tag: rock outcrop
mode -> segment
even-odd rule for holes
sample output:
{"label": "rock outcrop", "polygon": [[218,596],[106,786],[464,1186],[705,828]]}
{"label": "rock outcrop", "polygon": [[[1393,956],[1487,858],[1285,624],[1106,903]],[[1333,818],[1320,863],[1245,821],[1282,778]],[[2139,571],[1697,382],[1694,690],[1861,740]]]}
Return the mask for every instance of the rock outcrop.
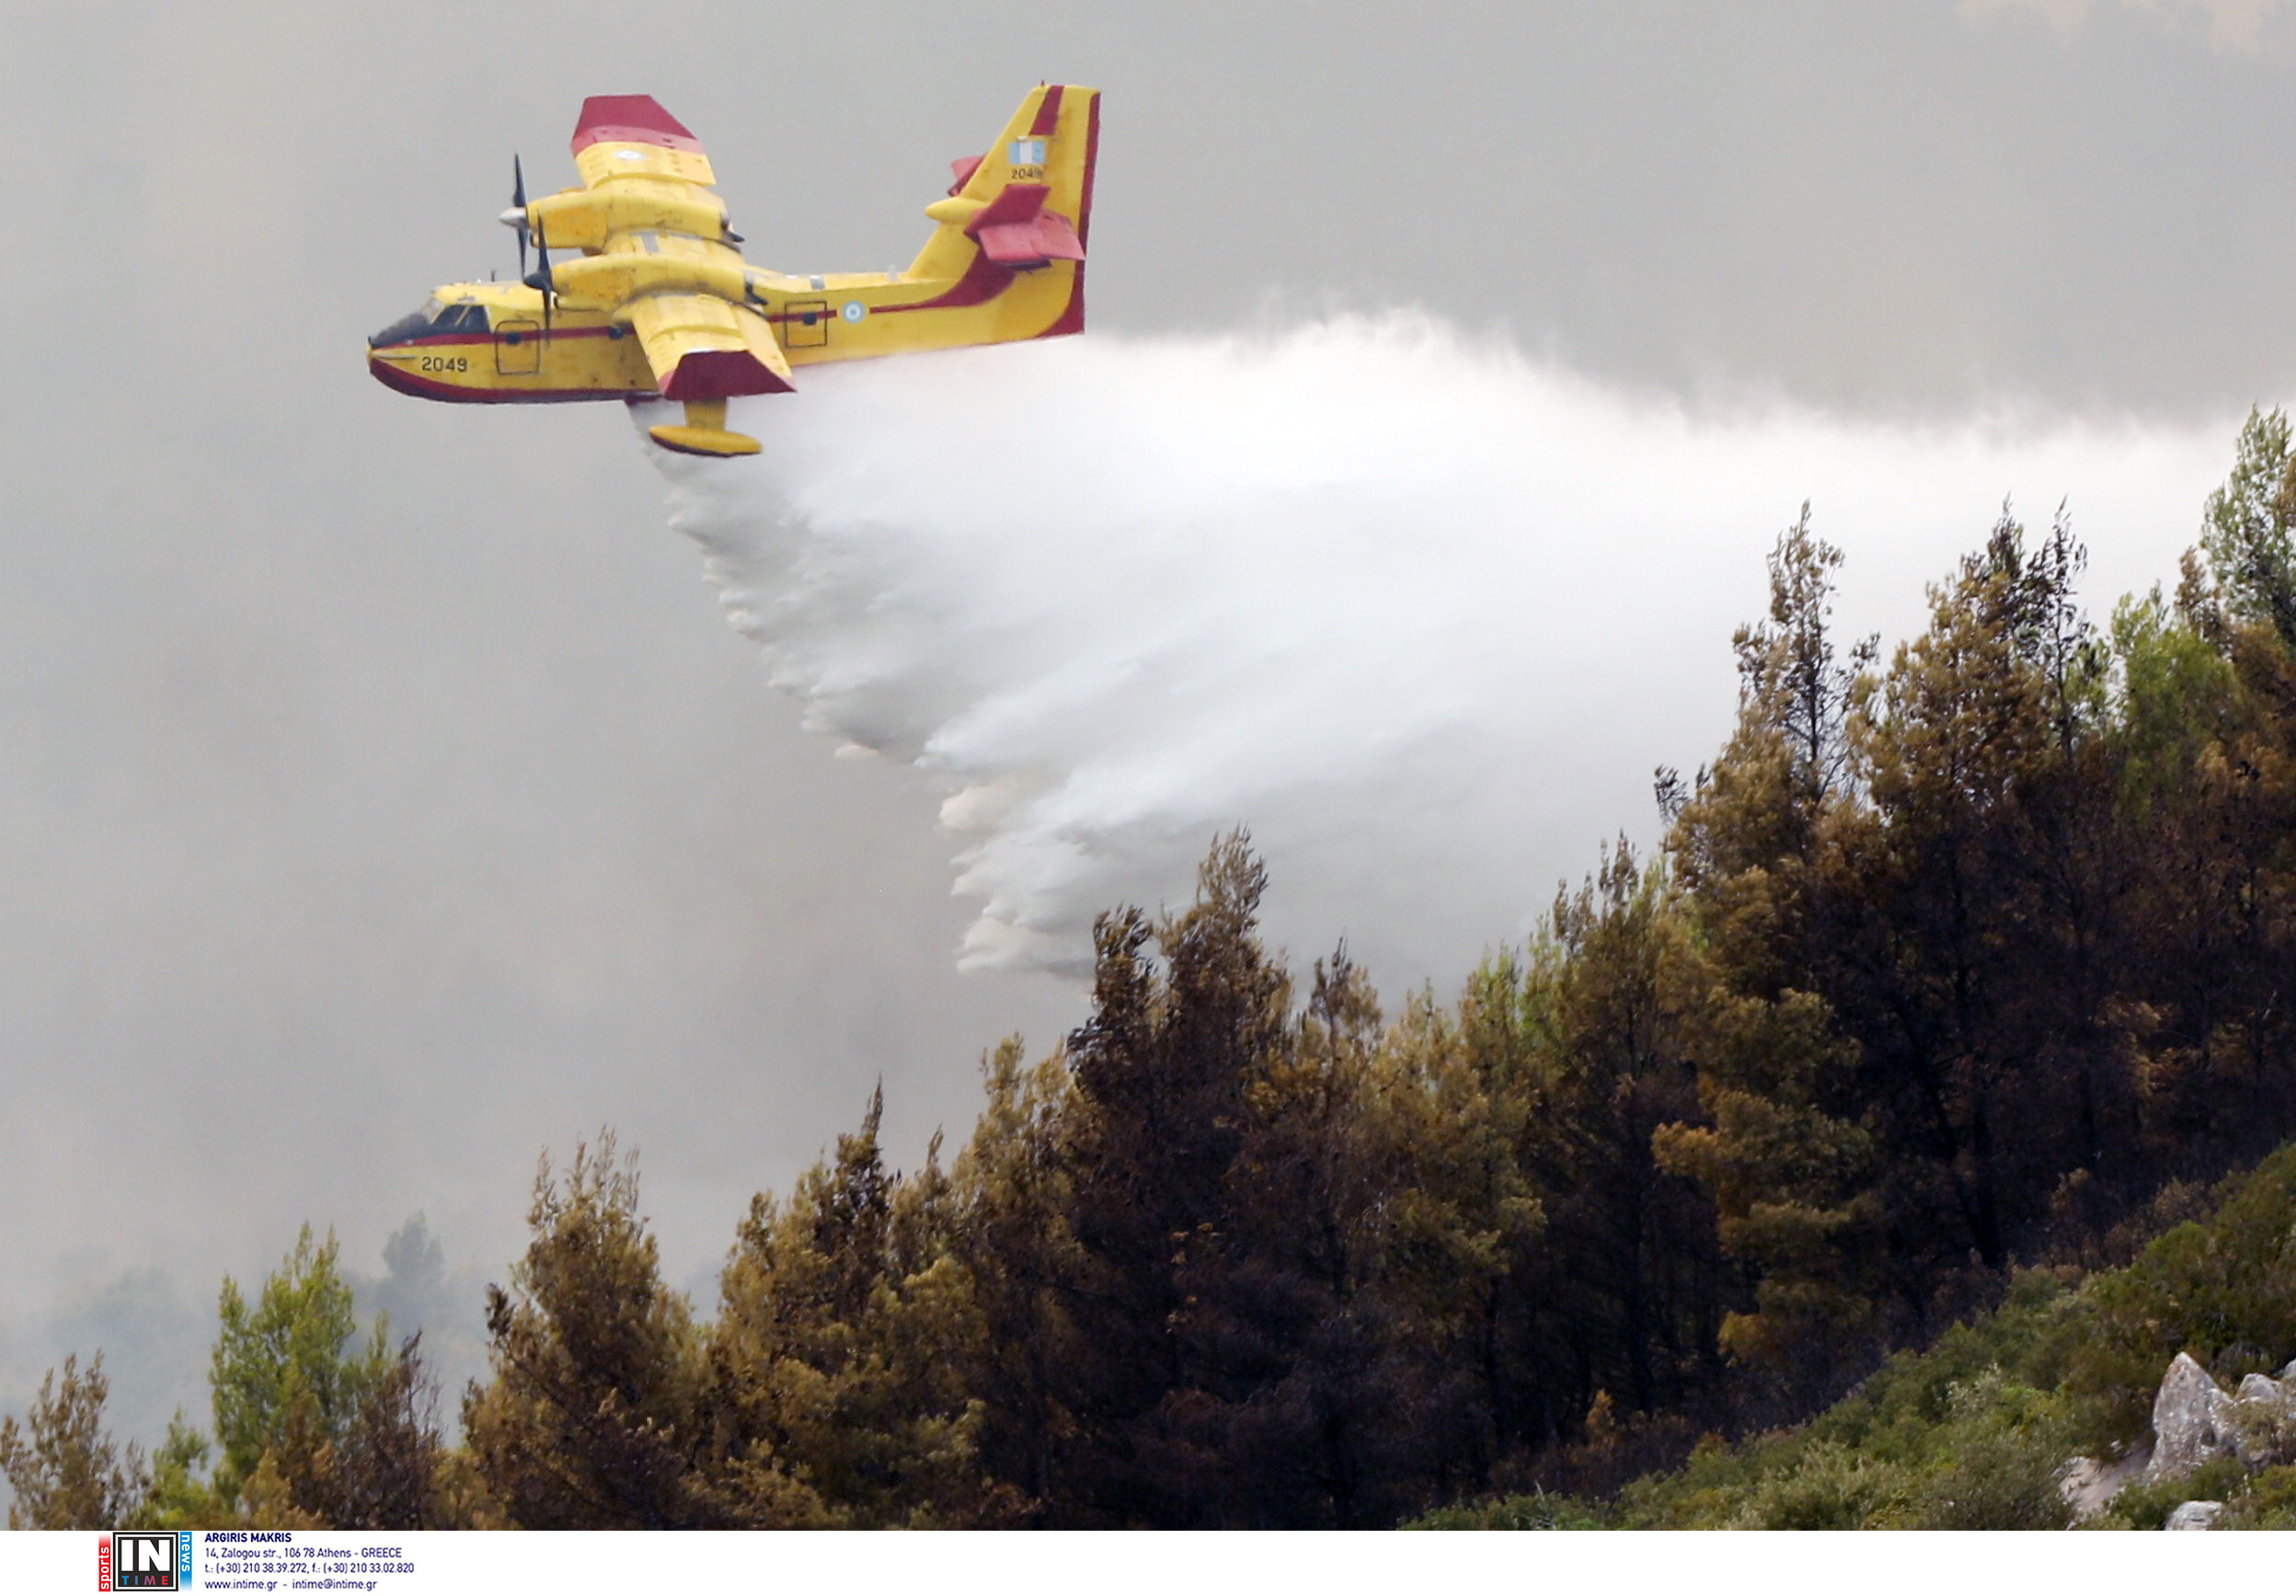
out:
{"label": "rock outcrop", "polygon": [[2236,1458],[2251,1470],[2296,1457],[2296,1361],[2282,1369],[2278,1378],[2252,1372],[2244,1377],[2234,1394],[2228,1394],[2187,1354],[2180,1352],[2171,1364],[2157,1395],[2153,1410],[2154,1449],[2145,1475],[2150,1479],[2175,1477],[2218,1458]]}
{"label": "rock outcrop", "polygon": [[[2244,1378],[2235,1393],[2227,1393],[2192,1357],[2181,1351],[2172,1361],[2157,1391],[2152,1412],[2153,1442],[2149,1454],[2140,1449],[2115,1462],[2078,1456],[2067,1464],[2060,1487],[2077,1521],[2096,1516],[2123,1487],[2141,1479],[2150,1482],[2177,1478],[2218,1459],[2236,1459],[2250,1470],[2296,1460],[2296,1360],[2281,1369],[2276,1378],[2254,1372]],[[2223,1503],[2196,1500],[2179,1505],[2165,1527],[2175,1529],[2208,1529],[2223,1510]]]}
{"label": "rock outcrop", "polygon": [[[2282,1380],[2253,1372],[2244,1377],[2233,1396],[2237,1402],[2267,1401],[2283,1403],[2288,1400],[2290,1392]],[[2288,1371],[2282,1371],[2283,1378]]]}
{"label": "rock outcrop", "polygon": [[2159,1386],[2152,1410],[2154,1446],[2146,1475],[2151,1480],[2180,1475],[2218,1458],[2238,1455],[2238,1433],[2234,1401],[2188,1353],[2178,1352]]}

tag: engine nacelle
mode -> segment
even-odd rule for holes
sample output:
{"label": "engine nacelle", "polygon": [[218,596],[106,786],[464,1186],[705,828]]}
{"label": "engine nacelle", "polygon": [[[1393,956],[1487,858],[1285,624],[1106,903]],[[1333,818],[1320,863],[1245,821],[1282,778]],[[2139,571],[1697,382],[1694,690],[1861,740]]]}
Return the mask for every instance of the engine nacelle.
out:
{"label": "engine nacelle", "polygon": [[612,310],[642,295],[670,293],[701,293],[739,304],[756,301],[749,269],[679,256],[618,253],[592,255],[553,264],[551,282],[560,303],[573,308]]}
{"label": "engine nacelle", "polygon": [[[685,185],[625,178],[593,190],[569,189],[530,201],[522,214],[531,232],[553,249],[602,249],[610,233],[617,231],[658,231],[731,243],[723,203],[714,195]],[[515,210],[503,213],[507,224],[516,225],[521,213]]]}

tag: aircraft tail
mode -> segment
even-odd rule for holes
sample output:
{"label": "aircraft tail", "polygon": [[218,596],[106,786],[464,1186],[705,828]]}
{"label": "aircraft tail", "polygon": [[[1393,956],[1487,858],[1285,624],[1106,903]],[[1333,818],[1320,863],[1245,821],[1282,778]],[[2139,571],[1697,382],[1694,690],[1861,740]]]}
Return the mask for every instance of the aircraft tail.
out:
{"label": "aircraft tail", "polygon": [[1056,331],[1081,330],[1081,282],[1088,235],[1098,131],[1099,90],[1053,84],[1029,91],[997,142],[986,153],[951,162],[955,178],[947,197],[925,208],[927,216],[939,224],[906,274],[924,278],[963,278],[976,270],[1072,270],[1078,281],[1073,327],[1062,325]]}

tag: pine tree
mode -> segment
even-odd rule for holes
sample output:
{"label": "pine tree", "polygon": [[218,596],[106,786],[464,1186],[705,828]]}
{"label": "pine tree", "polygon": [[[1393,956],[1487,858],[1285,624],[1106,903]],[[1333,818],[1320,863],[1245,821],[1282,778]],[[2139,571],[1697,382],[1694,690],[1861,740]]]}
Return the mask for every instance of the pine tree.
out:
{"label": "pine tree", "polygon": [[1561,893],[1528,963],[1523,999],[1536,1024],[1543,1052],[1525,1142],[1525,1162],[1546,1218],[1539,1252],[1545,1265],[1537,1313],[1578,1374],[1567,1399],[1573,1423],[1601,1390],[1632,1413],[1677,1404],[1716,1372],[1715,1340],[1722,1307],[1712,1210],[1692,1183],[1659,1164],[1653,1150],[1659,1129],[1696,1114],[1695,1079],[1685,1039],[1684,931],[1663,866],[1642,868],[1623,837],[1578,893]]}
{"label": "pine tree", "polygon": [[1083,1353],[1063,1294],[1085,1267],[1069,1221],[1073,1185],[1062,1154],[1065,1124],[1077,1108],[1073,1078],[1061,1052],[1024,1069],[1022,1043],[1013,1037],[982,1062],[987,1102],[953,1174],[950,1244],[966,1270],[982,1332],[970,1349],[967,1386],[985,1403],[979,1442],[984,1467],[992,1476],[1010,1483],[1041,1512],[1058,1481],[1069,1480],[1079,1431],[1064,1395]]}
{"label": "pine tree", "polygon": [[2228,609],[2235,617],[2273,629],[2285,647],[2296,648],[2296,542],[2290,535],[2296,522],[2296,454],[2288,417],[2278,408],[2264,413],[2253,408],[2237,442],[2235,465],[2226,483],[2211,494],[2206,506],[2200,543]]}
{"label": "pine tree", "polygon": [[22,1425],[12,1416],[0,1420],[0,1470],[14,1495],[7,1512],[9,1530],[107,1530],[136,1522],[149,1483],[139,1448],[131,1443],[123,1451],[105,1431],[103,1409],[109,1391],[98,1350],[82,1374],[75,1355],[67,1356],[60,1370],[49,1370]]}
{"label": "pine tree", "polygon": [[2097,873],[2112,854],[2083,821],[2101,813],[2081,790],[2078,753],[2093,696],[2070,591],[2080,563],[2062,525],[2038,553],[2026,551],[2021,527],[2004,511],[1982,552],[1967,559],[1954,580],[1934,590],[1930,629],[1898,651],[1887,676],[1859,706],[1854,726],[1873,802],[1843,829],[1833,996],[1863,1046],[1862,1061],[1895,1154],[1889,1173],[1900,1249],[1926,1255],[1926,1267],[1973,1249],[1987,1269],[2000,1269],[2016,1243],[2018,1219],[2036,1211],[2060,1171],[2095,1158],[2111,1103],[2093,1071],[2051,1056],[2050,1047],[2093,1050],[2077,968],[2095,961],[2109,886]]}
{"label": "pine tree", "polygon": [[1023,1498],[983,1477],[975,1447],[983,1410],[963,1384],[984,1333],[966,1271],[950,1248],[952,1193],[934,1143],[923,1170],[907,1180],[887,1172],[878,1138],[884,1107],[881,1087],[873,1095],[858,1133],[839,1137],[833,1162],[803,1176],[786,1206],[762,1195],[753,1203],[723,1278],[723,1309],[708,1338],[718,1413],[715,1443],[723,1457],[728,1492],[744,1501],[752,1522],[890,1527],[993,1526],[1016,1517]]}
{"label": "pine tree", "polygon": [[1396,1338],[1426,1351],[1438,1389],[1428,1428],[1447,1434],[1430,1463],[1429,1487],[1437,1498],[1489,1485],[1495,1464],[1517,1447],[1551,1439],[1564,1421],[1547,1383],[1556,1367],[1530,1338],[1527,1297],[1546,1216],[1524,1162],[1540,1061],[1519,960],[1501,953],[1473,974],[1455,1007],[1440,1006],[1428,992],[1417,994],[1380,1050],[1373,1107],[1384,1141],[1401,1164],[1395,1192],[1382,1206],[1381,1287],[1400,1315]]}
{"label": "pine tree", "polygon": [[639,1214],[636,1160],[617,1161],[610,1132],[594,1146],[580,1144],[561,1185],[545,1156],[538,1170],[529,1221],[534,1238],[508,1289],[489,1287],[488,1306],[492,1382],[471,1390],[463,1407],[465,1434],[478,1480],[511,1522],[525,1528],[698,1528],[739,1526],[746,1519],[706,1475],[708,1372],[687,1301],[660,1281],[656,1244]]}
{"label": "pine tree", "polygon": [[1200,870],[1195,905],[1157,926],[1137,909],[1103,916],[1096,925],[1094,1016],[1068,1040],[1077,1095],[1060,1153],[1072,1182],[1069,1214],[1082,1265],[1062,1291],[1082,1353],[1067,1380],[1063,1401],[1081,1432],[1068,1480],[1057,1483],[1056,1511],[1084,1522],[1221,1523],[1225,1497],[1220,1460],[1192,1422],[1197,1392],[1222,1380],[1211,1349],[1183,1327],[1219,1266],[1229,1172],[1244,1140],[1247,1081],[1257,1065],[1287,1039],[1289,980],[1259,946],[1254,929],[1266,874],[1240,832],[1221,840]]}
{"label": "pine tree", "polygon": [[1228,1172],[1221,1221],[1202,1244],[1203,1260],[1176,1326],[1217,1372],[1186,1399],[1189,1437],[1222,1461],[1223,1516],[1231,1522],[1360,1529],[1390,1521],[1422,1497],[1431,1455],[1447,1439],[1428,1361],[1406,1340],[1404,1306],[1383,1291],[1386,1215],[1405,1176],[1403,1153],[1378,1100],[1381,1016],[1371,982],[1341,949],[1314,967],[1310,996],[1283,1045],[1268,1047],[1245,1072],[1242,1142]]}
{"label": "pine tree", "polygon": [[338,1269],[339,1245],[332,1233],[319,1245],[306,1223],[280,1269],[270,1275],[251,1305],[235,1280],[225,1277],[219,1298],[219,1332],[210,1370],[215,1432],[221,1454],[212,1486],[224,1510],[241,1509],[262,1527],[315,1527],[324,1522],[316,1477],[327,1450],[349,1440],[396,1368],[380,1318],[362,1340],[359,1334],[351,1291]]}
{"label": "pine tree", "polygon": [[408,1338],[380,1376],[369,1384],[350,1419],[314,1456],[307,1486],[297,1498],[326,1527],[341,1529],[410,1530],[459,1527],[456,1508],[448,1498],[444,1448],[436,1418],[436,1389],[423,1363],[419,1335]]}

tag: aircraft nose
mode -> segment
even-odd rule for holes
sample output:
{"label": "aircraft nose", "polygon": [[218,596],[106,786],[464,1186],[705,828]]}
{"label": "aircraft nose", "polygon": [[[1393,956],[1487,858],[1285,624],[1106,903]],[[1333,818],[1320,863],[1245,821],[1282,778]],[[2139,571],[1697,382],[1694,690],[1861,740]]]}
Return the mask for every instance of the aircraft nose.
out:
{"label": "aircraft nose", "polygon": [[381,348],[408,341],[426,330],[430,326],[430,318],[421,312],[416,312],[397,319],[369,338],[368,341],[371,349]]}
{"label": "aircraft nose", "polygon": [[371,350],[368,361],[370,373],[374,379],[396,392],[420,397],[432,396],[432,393],[407,373],[401,363],[408,356],[393,357],[377,350]]}

